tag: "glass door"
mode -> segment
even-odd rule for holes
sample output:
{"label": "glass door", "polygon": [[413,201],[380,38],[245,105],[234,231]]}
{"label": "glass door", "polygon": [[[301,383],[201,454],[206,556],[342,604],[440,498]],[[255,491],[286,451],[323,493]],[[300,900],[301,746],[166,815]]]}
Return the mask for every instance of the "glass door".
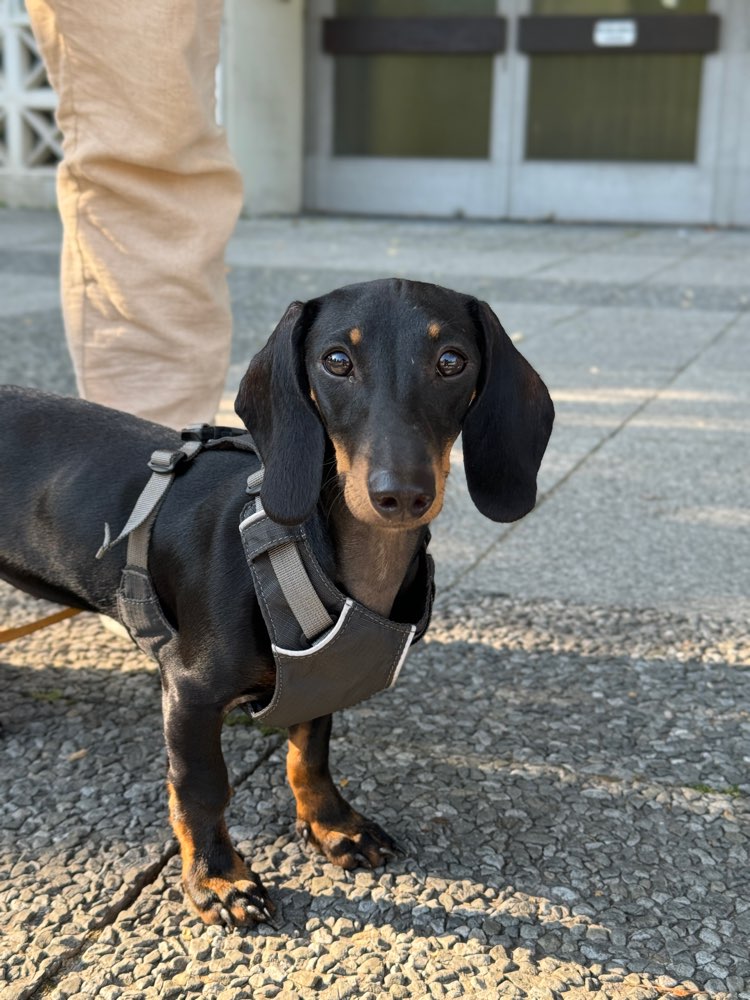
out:
{"label": "glass door", "polygon": [[309,5],[308,92],[312,97],[306,141],[306,205],[312,209],[414,215],[497,215],[507,196],[507,142],[510,132],[499,136],[493,126],[493,100],[503,84],[499,68],[506,45],[506,22],[496,14],[497,0],[318,0]]}
{"label": "glass door", "polygon": [[408,215],[706,223],[715,217],[715,178],[719,147],[723,64],[717,54],[721,25],[708,0],[312,0],[308,5],[306,207],[317,210]]}
{"label": "glass door", "polygon": [[719,18],[709,12],[707,0],[531,0],[518,22],[517,49],[520,59],[510,198],[512,214],[518,217],[668,222],[703,222],[713,219],[714,177],[719,125],[720,65],[712,54],[718,47]]}

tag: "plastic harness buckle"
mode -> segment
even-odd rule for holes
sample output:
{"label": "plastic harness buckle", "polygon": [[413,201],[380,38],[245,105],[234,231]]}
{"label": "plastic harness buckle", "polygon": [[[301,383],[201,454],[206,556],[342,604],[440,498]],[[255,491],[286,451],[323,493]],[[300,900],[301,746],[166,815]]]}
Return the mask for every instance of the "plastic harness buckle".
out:
{"label": "plastic harness buckle", "polygon": [[214,439],[217,437],[217,428],[207,423],[194,423],[186,426],[181,432],[181,437],[183,441],[197,441],[205,443]]}
{"label": "plastic harness buckle", "polygon": [[181,449],[173,451],[169,451],[165,449],[158,449],[153,452],[147,465],[154,472],[166,474],[174,471],[177,465],[188,458],[186,452]]}

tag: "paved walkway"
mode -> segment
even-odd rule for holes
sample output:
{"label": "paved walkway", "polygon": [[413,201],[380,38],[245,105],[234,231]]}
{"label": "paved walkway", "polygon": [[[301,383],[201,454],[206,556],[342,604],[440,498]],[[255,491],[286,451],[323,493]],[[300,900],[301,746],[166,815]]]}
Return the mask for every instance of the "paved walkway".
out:
{"label": "paved walkway", "polygon": [[[271,890],[281,912],[279,927],[229,933],[204,927],[183,912],[174,844],[166,820],[158,681],[152,665],[86,615],[0,649],[0,790],[0,979],[8,996],[363,998],[477,997],[564,998],[750,997],[750,749],[750,500],[750,233],[667,229],[304,219],[242,222],[229,254],[237,326],[226,406],[250,356],[263,343],[287,303],[357,279],[396,274],[438,282],[486,297],[550,387],[559,414],[542,471],[540,504],[526,520],[505,528],[482,520],[468,502],[457,449],[449,499],[433,534],[440,586],[434,629],[409,662],[396,691],[342,714],[335,726],[334,761],[347,796],[404,844],[408,855],[378,872],[343,873],[304,851],[294,838],[292,800],[283,780],[283,742],[232,719],[225,740],[236,793],[229,813],[232,834]],[[0,380],[72,391],[57,305],[57,223],[48,213],[0,212]],[[0,590],[4,621],[30,620],[40,607],[4,585]]]}

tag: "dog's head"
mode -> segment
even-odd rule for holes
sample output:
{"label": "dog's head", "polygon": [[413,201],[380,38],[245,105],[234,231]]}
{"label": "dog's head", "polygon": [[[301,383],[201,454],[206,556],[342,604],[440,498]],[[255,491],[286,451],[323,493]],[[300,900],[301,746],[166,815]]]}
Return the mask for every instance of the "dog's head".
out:
{"label": "dog's head", "polygon": [[260,499],[271,518],[283,524],[302,523],[311,513],[320,495],[325,457],[332,451],[346,504],[356,519],[385,527],[412,528],[428,523],[441,510],[452,442],[463,431],[464,462],[470,494],[479,511],[494,521],[514,521],[530,511],[536,500],[536,476],[552,427],[554,409],[544,383],[513,345],[487,303],[435,285],[392,278],[348,286],[308,302],[292,302],[265,347],[253,358],[240,386],[235,409],[254,437],[267,469]]}

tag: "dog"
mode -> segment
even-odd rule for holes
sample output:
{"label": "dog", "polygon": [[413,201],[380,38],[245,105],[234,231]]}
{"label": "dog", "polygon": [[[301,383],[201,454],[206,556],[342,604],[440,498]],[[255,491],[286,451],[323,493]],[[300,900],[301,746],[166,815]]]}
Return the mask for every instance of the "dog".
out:
{"label": "dog", "polygon": [[[536,476],[552,429],[554,408],[542,379],[516,349],[489,306],[471,296],[422,282],[388,279],[350,285],[309,301],[291,303],[265,347],[251,360],[236,398],[236,411],[250,432],[266,469],[259,500],[273,525],[307,526],[314,557],[337,587],[376,615],[407,622],[418,554],[443,503],[452,445],[461,431],[467,484],[474,504],[489,520],[507,522],[522,518],[536,503]],[[207,924],[245,925],[269,919],[274,908],[260,881],[231,844],[224,817],[231,791],[219,735],[226,712],[243,700],[266,704],[273,694],[277,669],[260,601],[237,534],[251,458],[241,451],[217,449],[178,470],[153,524],[147,565],[162,615],[174,634],[174,657],[161,665],[170,817],[181,850],[183,885],[188,903]],[[13,387],[0,389],[0,482],[0,577],[37,597],[120,618],[117,593],[126,559],[122,546],[95,561],[104,522],[124,524],[149,476],[145,464],[153,449],[179,449],[181,436],[163,427],[89,402]],[[354,811],[334,786],[327,763],[332,714],[321,714],[313,696],[305,710],[312,718],[288,726],[287,774],[296,801],[297,831],[332,863],[347,868],[382,865],[397,850],[394,841],[377,824]]]}

